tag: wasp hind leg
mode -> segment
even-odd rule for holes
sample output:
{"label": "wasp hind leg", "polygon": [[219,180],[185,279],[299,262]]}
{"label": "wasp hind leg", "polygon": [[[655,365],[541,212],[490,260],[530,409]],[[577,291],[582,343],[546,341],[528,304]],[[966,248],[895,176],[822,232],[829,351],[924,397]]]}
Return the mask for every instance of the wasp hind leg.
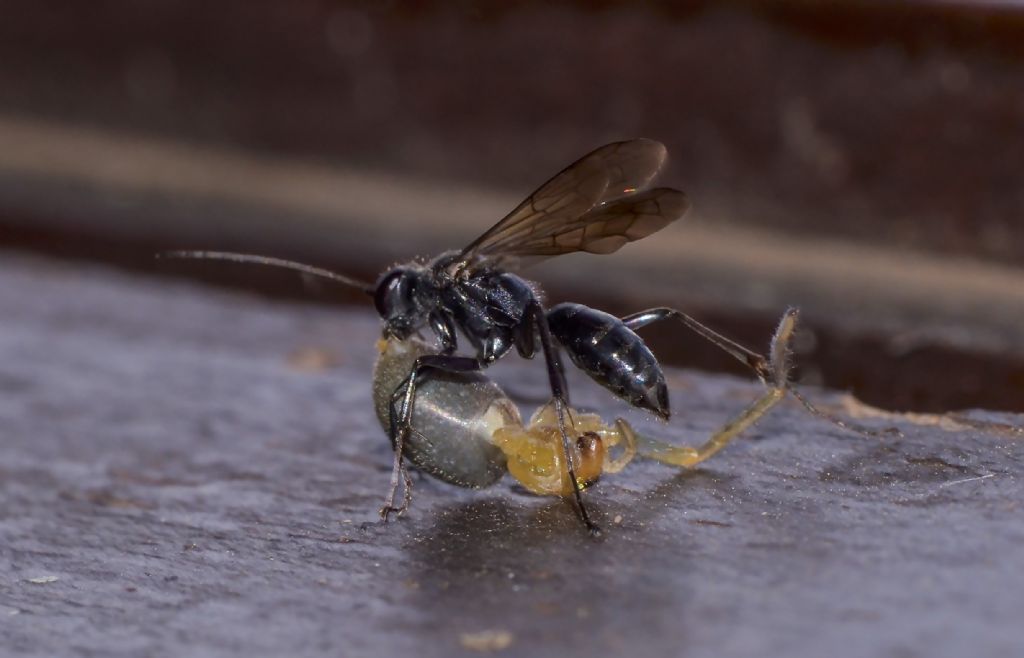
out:
{"label": "wasp hind leg", "polygon": [[[788,392],[810,413],[843,429],[869,437],[876,437],[886,434],[891,434],[892,430],[876,431],[839,418],[820,409],[810,402],[788,379],[790,368],[787,355],[776,354],[777,350],[787,351],[798,313],[797,309],[789,308],[781,320],[771,344],[772,355],[767,358],[722,335],[679,310],[666,307],[656,307],[620,318],[632,331],[661,320],[677,319],[693,331],[749,367],[765,385],[769,387],[769,391],[748,409],[752,414],[755,407],[766,402],[767,398],[778,395],[780,399]],[[792,325],[785,336],[780,335],[791,316]],[[757,418],[779,401],[775,401],[758,413]],[[734,420],[740,420],[745,414]],[[740,428],[737,433],[749,425]]]}
{"label": "wasp hind leg", "polygon": [[787,383],[790,369],[789,344],[795,330],[798,313],[796,309],[789,309],[783,316],[772,339],[769,359],[765,363],[764,377],[768,390],[739,414],[725,424],[700,446],[696,447],[675,446],[643,437],[637,437],[639,452],[645,457],[680,467],[692,467],[706,460],[720,451],[737,436],[757,422],[762,416],[783,399],[788,389]]}
{"label": "wasp hind leg", "polygon": [[633,331],[652,323],[670,319],[677,319],[690,329],[712,343],[752,369],[763,382],[768,383],[771,377],[771,367],[768,360],[763,356],[718,333],[695,319],[679,310],[666,307],[657,307],[629,315],[621,318],[624,324]]}

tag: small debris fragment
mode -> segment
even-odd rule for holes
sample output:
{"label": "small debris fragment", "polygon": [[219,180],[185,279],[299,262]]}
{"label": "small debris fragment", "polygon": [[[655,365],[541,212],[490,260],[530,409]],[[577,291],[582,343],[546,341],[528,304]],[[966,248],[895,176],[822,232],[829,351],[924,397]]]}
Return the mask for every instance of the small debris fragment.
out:
{"label": "small debris fragment", "polygon": [[990,473],[983,475],[969,478],[946,482],[939,485],[938,484],[938,488],[943,488],[959,484],[983,480],[995,477],[995,473]]}
{"label": "small debris fragment", "polygon": [[460,634],[460,642],[463,647],[468,650],[482,652],[487,652],[500,651],[509,647],[513,641],[513,636],[511,632],[504,630],[486,630],[474,633],[464,633]]}
{"label": "small debris fragment", "polygon": [[616,515],[613,519],[613,523],[617,524],[621,523],[623,519],[622,515]]}
{"label": "small debris fragment", "polygon": [[298,348],[287,356],[288,365],[294,370],[311,373],[323,372],[340,365],[341,359],[339,355],[327,349],[307,346]]}
{"label": "small debris fragment", "polygon": [[113,492],[106,490],[99,490],[95,491],[91,491],[85,494],[85,499],[92,503],[100,506],[118,509],[151,509],[153,505],[139,501],[124,497],[117,496]]}
{"label": "small debris fragment", "polygon": [[47,584],[55,582],[59,580],[58,576],[42,576],[40,577],[30,578],[26,581],[33,584]]}
{"label": "small debris fragment", "polygon": [[[732,527],[731,523],[707,519],[692,519],[687,522],[694,525],[720,527]],[[763,512],[762,515],[767,515],[767,512]]]}

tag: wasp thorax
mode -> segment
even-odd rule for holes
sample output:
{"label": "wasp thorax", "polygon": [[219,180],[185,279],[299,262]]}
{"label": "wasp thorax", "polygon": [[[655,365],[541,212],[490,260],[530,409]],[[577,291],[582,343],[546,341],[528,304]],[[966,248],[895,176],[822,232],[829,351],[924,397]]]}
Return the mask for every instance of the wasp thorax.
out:
{"label": "wasp thorax", "polygon": [[425,324],[428,315],[421,309],[423,288],[422,271],[411,267],[397,267],[386,272],[378,281],[374,296],[376,309],[385,322],[385,334],[400,339],[405,339]]}

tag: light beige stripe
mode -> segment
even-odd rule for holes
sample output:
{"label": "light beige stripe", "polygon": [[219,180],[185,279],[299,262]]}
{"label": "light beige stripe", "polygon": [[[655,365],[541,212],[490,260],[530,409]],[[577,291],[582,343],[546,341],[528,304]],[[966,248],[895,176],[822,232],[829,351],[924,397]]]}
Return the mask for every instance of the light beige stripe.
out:
{"label": "light beige stripe", "polygon": [[[286,211],[289,218],[288,232],[308,245],[329,225],[372,227],[371,233],[391,232],[407,241],[419,240],[424,248],[464,245],[515,205],[529,190],[511,194],[448,182],[225,149],[190,145],[170,141],[0,115],[0,174],[97,187],[107,192],[217,201]],[[637,285],[638,272],[662,271],[661,281],[650,281],[651,290],[690,289],[696,276],[713,288],[738,290],[740,304],[772,306],[790,301],[813,304],[868,304],[869,308],[913,306],[932,309],[945,316],[995,309],[1004,331],[1024,315],[1024,269],[832,240],[806,239],[749,228],[716,228],[711,218],[696,216],[620,252],[613,261],[592,257],[570,259],[551,268],[576,286],[592,283],[595,277],[610,290]],[[231,227],[217,226],[216,236],[230,233]],[[623,275],[608,277],[609,266]],[[551,172],[538,172],[539,182]]]}

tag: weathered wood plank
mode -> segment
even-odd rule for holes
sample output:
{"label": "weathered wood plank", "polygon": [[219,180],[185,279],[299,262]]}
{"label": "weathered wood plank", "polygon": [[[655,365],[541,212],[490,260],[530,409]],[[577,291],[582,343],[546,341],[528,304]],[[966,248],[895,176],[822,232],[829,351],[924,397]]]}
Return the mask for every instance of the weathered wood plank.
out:
{"label": "weathered wood plank", "polygon": [[[521,493],[504,482],[487,491],[465,491],[421,478],[410,514],[385,528],[374,521],[390,468],[388,448],[371,410],[368,381],[377,326],[371,315],[288,304],[6,253],[0,263],[0,652],[6,655],[297,655],[457,655],[465,647],[512,641],[509,655],[582,656],[611,650],[638,656],[787,656],[1014,655],[1024,640],[1018,619],[1024,582],[1022,499],[1024,440],[898,418],[863,421],[899,424],[906,438],[874,440],[841,432],[786,403],[740,441],[696,471],[681,474],[654,463],[634,463],[587,494],[608,531],[602,540],[590,540],[566,504]],[[633,417],[645,430],[679,442],[695,442],[756,395],[757,385],[731,377],[671,372],[676,419],[667,427]],[[494,373],[517,396],[544,398],[544,376],[537,364],[508,358]],[[612,413],[621,410],[600,390],[574,378],[575,401]],[[820,394],[815,398],[837,405],[840,396]]]}

